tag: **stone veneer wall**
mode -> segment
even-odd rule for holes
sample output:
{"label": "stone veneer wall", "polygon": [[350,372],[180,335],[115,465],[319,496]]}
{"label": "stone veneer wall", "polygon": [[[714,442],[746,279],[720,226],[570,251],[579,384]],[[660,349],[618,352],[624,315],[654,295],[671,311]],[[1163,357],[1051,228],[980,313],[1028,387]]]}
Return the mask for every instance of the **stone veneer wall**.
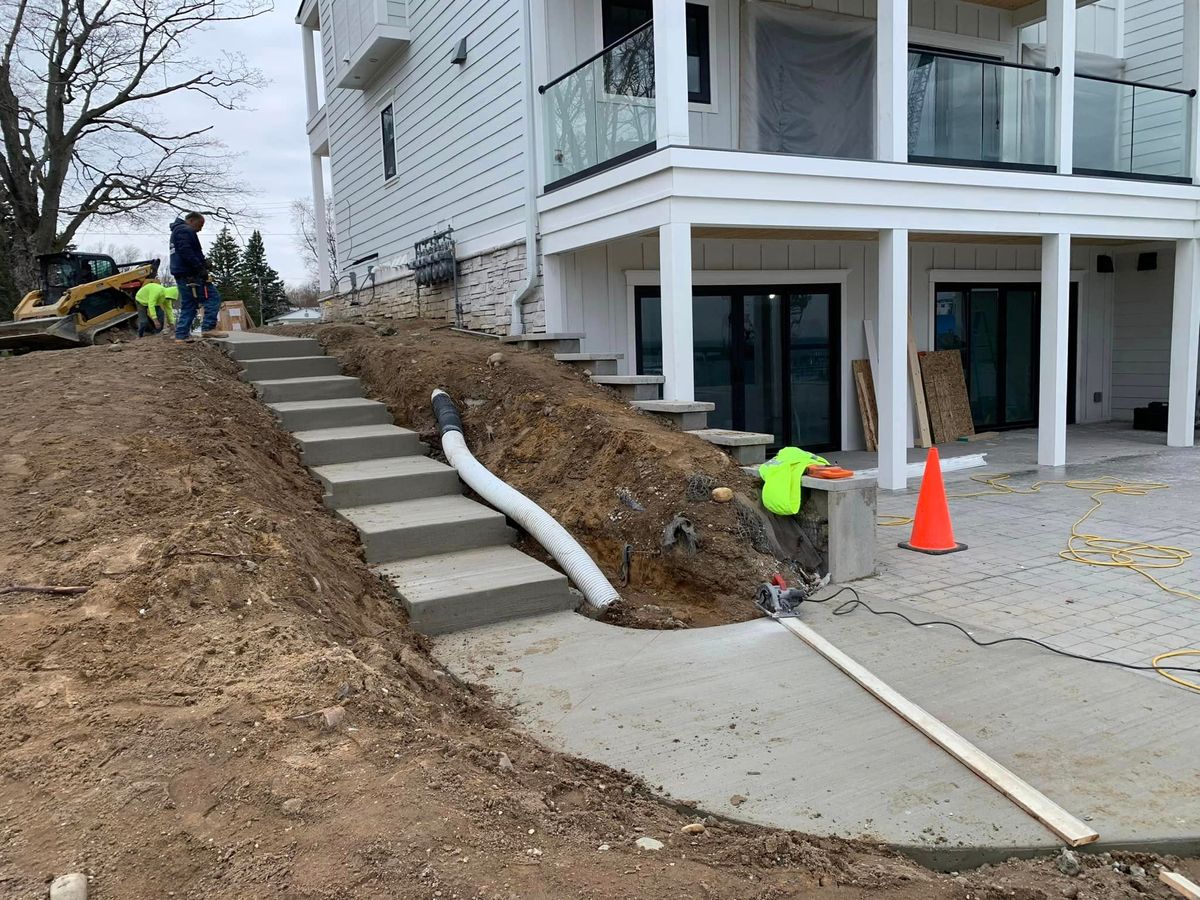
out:
{"label": "stone veneer wall", "polygon": [[[512,298],[524,283],[526,250],[523,242],[459,261],[459,296],[463,311],[463,326],[470,330],[504,335],[510,333]],[[360,287],[356,295],[346,291],[335,295],[322,304],[326,321],[361,323],[369,320],[373,323],[419,317],[442,319],[453,322],[455,318],[454,287],[453,282],[433,287],[423,287],[418,290],[411,271],[374,286]],[[545,307],[542,287],[540,281],[522,306],[524,330],[530,333],[545,331]]]}

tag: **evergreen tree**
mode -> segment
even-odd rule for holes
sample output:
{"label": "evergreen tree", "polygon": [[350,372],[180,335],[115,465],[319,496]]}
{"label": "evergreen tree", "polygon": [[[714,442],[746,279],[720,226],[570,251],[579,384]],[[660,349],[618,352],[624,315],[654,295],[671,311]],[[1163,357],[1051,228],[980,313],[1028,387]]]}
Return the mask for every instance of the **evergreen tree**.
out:
{"label": "evergreen tree", "polygon": [[221,230],[209,248],[207,255],[211,277],[221,296],[223,302],[244,302],[248,300],[240,275],[242,252],[226,225]]}
{"label": "evergreen tree", "polygon": [[261,233],[256,229],[249,239],[241,258],[239,277],[241,288],[246,298],[247,307],[255,323],[259,326],[268,319],[286,312],[289,308],[285,286],[278,273],[267,263],[265,247]]}

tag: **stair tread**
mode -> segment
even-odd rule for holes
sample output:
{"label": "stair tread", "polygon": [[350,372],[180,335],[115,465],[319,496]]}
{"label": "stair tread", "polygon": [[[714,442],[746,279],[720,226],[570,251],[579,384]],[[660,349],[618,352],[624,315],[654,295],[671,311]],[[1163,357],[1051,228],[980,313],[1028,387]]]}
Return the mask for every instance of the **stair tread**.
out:
{"label": "stair tread", "polygon": [[768,445],[774,443],[774,435],[770,434],[711,428],[695,430],[689,433],[716,445],[729,446],[741,446]]}
{"label": "stair tread", "polygon": [[352,440],[362,438],[396,435],[416,435],[415,431],[391,424],[374,424],[359,426],[348,426],[293,432],[293,438],[302,443],[310,443],[333,440]]}
{"label": "stair tread", "polygon": [[344,398],[338,399],[303,401],[289,401],[267,404],[270,409],[280,412],[289,412],[311,410],[319,410],[348,407],[381,407],[385,405],[378,401],[361,398]]}
{"label": "stair tread", "polygon": [[639,409],[650,412],[676,413],[697,412],[711,412],[715,410],[715,403],[694,401],[660,400],[646,400],[642,401],[632,401],[631,405]]}
{"label": "stair tread", "polygon": [[492,592],[498,589],[535,585],[563,584],[565,593],[565,576],[513,547],[498,546],[424,557],[377,566],[376,571],[391,581],[407,602],[414,605],[437,602],[448,597],[460,598],[474,594]]}
{"label": "stair tread", "polygon": [[352,376],[338,375],[322,375],[318,376],[308,376],[279,379],[261,379],[250,382],[257,386],[286,386],[312,384],[359,382],[358,378]]}
{"label": "stair tread", "polygon": [[605,385],[658,385],[665,384],[665,376],[641,375],[592,375],[591,380],[595,383]]}
{"label": "stair tread", "polygon": [[572,340],[583,339],[586,335],[583,333],[566,332],[562,333],[533,333],[503,336],[500,340],[501,343],[539,342],[544,342],[562,340]]}
{"label": "stair tread", "polygon": [[461,495],[448,495],[341,509],[338,513],[362,531],[371,533],[404,529],[423,528],[446,524],[472,524],[505,519],[504,514]]}
{"label": "stair tread", "polygon": [[274,362],[292,362],[303,361],[307,362],[315,360],[325,360],[332,359],[332,357],[308,355],[306,356],[285,356],[250,359],[241,361],[248,367],[252,364]]}
{"label": "stair tread", "polygon": [[339,463],[314,467],[311,471],[331,485],[344,484],[393,476],[404,476],[454,471],[451,467],[421,455],[412,455],[345,463]]}
{"label": "stair tread", "polygon": [[624,360],[624,354],[620,353],[591,353],[581,352],[577,353],[565,352],[554,353],[555,360],[562,362],[614,361]]}

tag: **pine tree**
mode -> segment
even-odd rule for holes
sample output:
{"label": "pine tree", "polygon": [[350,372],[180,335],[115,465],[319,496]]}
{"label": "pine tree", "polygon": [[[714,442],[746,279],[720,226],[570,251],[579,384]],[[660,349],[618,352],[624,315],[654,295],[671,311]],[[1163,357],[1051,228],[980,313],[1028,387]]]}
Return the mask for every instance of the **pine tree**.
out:
{"label": "pine tree", "polygon": [[242,252],[226,225],[221,230],[209,249],[207,259],[212,280],[216,286],[223,302],[246,302],[247,298],[240,275],[240,267]]}
{"label": "pine tree", "polygon": [[286,312],[289,308],[285,286],[278,273],[267,263],[265,247],[261,233],[256,229],[249,239],[242,255],[238,275],[248,309],[255,323],[260,325],[268,319]]}

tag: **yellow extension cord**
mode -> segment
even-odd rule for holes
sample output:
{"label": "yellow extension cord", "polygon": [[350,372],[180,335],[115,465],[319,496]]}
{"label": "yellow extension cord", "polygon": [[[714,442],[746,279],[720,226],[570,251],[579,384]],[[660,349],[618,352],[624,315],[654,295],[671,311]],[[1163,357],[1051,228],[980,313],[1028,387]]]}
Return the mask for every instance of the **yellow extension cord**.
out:
{"label": "yellow extension cord", "polygon": [[[1137,573],[1167,593],[1199,601],[1200,595],[1166,585],[1150,571],[1181,567],[1193,554],[1187,549],[1132,540],[1105,537],[1079,531],[1084,523],[1101,508],[1105,495],[1145,496],[1157,490],[1167,489],[1169,485],[1163,483],[1130,481],[1107,475],[1092,480],[1038,481],[1026,488],[1017,488],[1009,485],[1012,473],[987,477],[981,475],[971,476],[971,481],[988,486],[988,490],[967,493],[947,494],[947,498],[960,499],[1011,494],[1035,494],[1048,485],[1060,485],[1072,489],[1090,491],[1092,506],[1073,523],[1067,547],[1058,554],[1063,560],[1097,567],[1126,569]],[[1200,655],[1198,649],[1181,649],[1160,654],[1152,659],[1151,665],[1160,676],[1191,690],[1200,692],[1200,684],[1171,674],[1160,667],[1161,661],[1187,655]],[[913,517],[880,515],[878,524],[884,527],[897,527],[912,524]]]}

